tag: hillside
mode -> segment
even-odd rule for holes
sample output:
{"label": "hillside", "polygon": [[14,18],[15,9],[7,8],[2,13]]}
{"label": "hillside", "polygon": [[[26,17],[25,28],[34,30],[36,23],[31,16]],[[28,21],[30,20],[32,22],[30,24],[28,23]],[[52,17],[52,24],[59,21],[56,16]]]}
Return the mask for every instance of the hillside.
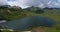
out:
{"label": "hillside", "polygon": [[[1,18],[7,19],[8,20],[16,19],[23,15],[21,15],[22,14],[22,12],[25,12],[21,8],[17,8],[17,7],[6,8],[6,7],[0,8],[0,20]],[[4,8],[4,9],[3,9]]]}
{"label": "hillside", "polygon": [[[34,13],[34,12],[34,11],[32,10],[28,11],[29,10],[22,9],[19,7],[20,8],[16,7],[11,7],[13,8],[3,8],[5,9],[0,8],[0,19],[3,19],[1,18],[5,19],[9,21],[9,20],[13,20],[26,17],[33,16],[37,16],[35,15],[40,16],[47,17],[52,19],[57,22],[57,24],[49,30],[48,31],[57,30],[55,31],[60,30],[60,10],[55,9],[57,10],[53,9],[55,10],[46,9],[42,9],[43,12],[44,10],[44,13]],[[38,10],[37,8],[34,9],[37,9],[35,12],[36,12]],[[40,11],[41,12],[41,8],[38,12]],[[30,12],[32,11],[33,11],[33,12]],[[52,29],[53,30],[51,30],[51,29]]]}

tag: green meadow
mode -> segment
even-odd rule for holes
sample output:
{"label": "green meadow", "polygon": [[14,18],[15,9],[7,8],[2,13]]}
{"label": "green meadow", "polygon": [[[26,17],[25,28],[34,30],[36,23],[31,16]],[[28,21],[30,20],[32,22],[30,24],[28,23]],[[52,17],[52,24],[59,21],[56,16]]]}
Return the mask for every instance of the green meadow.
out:
{"label": "green meadow", "polygon": [[[56,23],[57,24],[47,30],[46,32],[60,32],[60,10],[56,9],[57,10],[48,10],[50,9],[45,10],[47,9],[43,10],[45,12],[40,14],[28,11],[26,11],[20,8],[21,9],[14,8],[16,9],[6,8],[4,9],[0,9],[0,18],[4,18],[8,20],[8,21],[18,19],[26,17],[35,16],[40,16],[47,17],[53,19]],[[24,14],[25,14],[25,15],[24,16]]]}

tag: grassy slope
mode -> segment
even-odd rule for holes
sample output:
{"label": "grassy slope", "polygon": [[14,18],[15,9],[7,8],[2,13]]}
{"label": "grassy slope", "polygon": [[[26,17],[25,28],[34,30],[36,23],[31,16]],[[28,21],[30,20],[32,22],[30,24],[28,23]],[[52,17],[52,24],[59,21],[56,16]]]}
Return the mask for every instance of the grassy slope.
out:
{"label": "grassy slope", "polygon": [[38,14],[29,12],[25,13],[29,16],[27,17],[32,16],[41,16],[50,18],[54,20],[55,22],[56,20],[57,24],[56,25],[50,29],[47,30],[47,32],[60,32],[60,30],[56,30],[56,28],[59,29],[60,27],[60,23],[57,23],[59,22],[60,22],[60,14],[55,14],[47,13],[47,12],[42,14]]}
{"label": "grassy slope", "polygon": [[[50,29],[47,30],[47,32],[60,32],[60,30],[55,30],[57,29],[55,28],[60,29],[60,23],[57,23],[59,22],[60,22],[60,14],[52,14],[48,12],[46,12],[42,14],[38,14],[30,12],[24,12],[28,15],[27,16],[23,16],[23,17],[35,16],[41,16],[50,18],[54,20],[55,22],[56,20],[57,24],[56,25]],[[13,18],[16,17],[16,18],[20,18],[20,16],[13,16]],[[22,17],[22,16],[21,16],[21,17]]]}
{"label": "grassy slope", "polygon": [[5,15],[7,18],[13,20],[11,19],[16,19],[24,17],[34,16],[38,15],[36,16],[42,16],[50,18],[57,22],[56,27],[55,25],[54,27],[53,27],[46,32],[60,32],[60,30],[56,30],[56,28],[59,29],[60,27],[60,23],[57,23],[59,22],[60,22],[60,14],[56,13],[57,14],[53,13],[49,13],[52,12],[48,10],[47,12],[45,11],[46,12],[42,14],[38,14],[30,12],[28,12],[28,11],[23,13],[27,14],[27,16],[19,15],[21,16],[15,15]]}
{"label": "grassy slope", "polygon": [[[46,16],[56,21],[57,22],[56,26],[55,26],[51,29],[47,31],[49,32],[60,32],[60,30],[56,30],[56,29],[60,29],[60,12],[59,14],[60,10],[58,11],[59,10],[55,10],[58,12],[50,13],[49,14],[50,11],[45,14]],[[47,16],[47,14],[48,14],[48,15]],[[53,30],[52,31],[52,29],[53,29]]]}
{"label": "grassy slope", "polygon": [[48,12],[44,12],[46,13],[41,14],[29,13],[27,13],[31,16],[36,16],[34,15],[41,16],[42,16],[50,18],[57,22],[57,24],[46,32],[60,32],[60,30],[56,30],[56,29],[60,29],[60,14],[52,14]]}

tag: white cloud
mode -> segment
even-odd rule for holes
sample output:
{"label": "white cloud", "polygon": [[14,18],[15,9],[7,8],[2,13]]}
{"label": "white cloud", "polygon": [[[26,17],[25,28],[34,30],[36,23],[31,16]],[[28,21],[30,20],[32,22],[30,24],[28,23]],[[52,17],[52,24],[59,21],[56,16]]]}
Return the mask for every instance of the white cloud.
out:
{"label": "white cloud", "polygon": [[58,1],[59,0],[53,1],[54,0],[48,2],[48,4],[49,7],[55,7],[59,8],[60,6],[60,1],[59,3],[60,0]]}
{"label": "white cloud", "polygon": [[60,2],[60,0],[56,0],[59,2]]}
{"label": "white cloud", "polygon": [[4,0],[0,0],[0,5],[7,5],[8,4],[12,6],[14,5],[19,6],[23,8],[25,8],[29,6],[34,6],[45,7],[45,6],[52,7],[60,7],[60,0],[8,0],[10,1]]}
{"label": "white cloud", "polygon": [[18,6],[24,8],[30,7],[25,4],[27,2],[19,0],[14,0],[16,1],[11,1],[7,2],[10,4],[8,5],[14,6]]}
{"label": "white cloud", "polygon": [[[37,6],[44,7],[44,4],[48,3],[49,0],[44,0],[46,1],[42,0],[15,0],[14,2],[12,1],[8,2],[9,4],[13,6],[14,5],[23,7],[28,6]],[[41,4],[41,2],[42,2],[42,3]]]}

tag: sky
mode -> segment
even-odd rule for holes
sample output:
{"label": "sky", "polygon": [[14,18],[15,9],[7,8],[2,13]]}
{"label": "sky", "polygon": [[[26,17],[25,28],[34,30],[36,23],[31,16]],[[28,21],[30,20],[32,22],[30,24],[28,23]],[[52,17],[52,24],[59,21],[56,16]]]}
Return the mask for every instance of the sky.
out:
{"label": "sky", "polygon": [[0,6],[3,5],[8,5],[15,6],[13,5],[18,6],[24,8],[31,6],[37,6],[42,8],[47,7],[56,7],[60,8],[60,0],[0,0]]}
{"label": "sky", "polygon": [[7,0],[0,0],[0,6],[5,5],[7,5],[7,3],[8,5]]}

